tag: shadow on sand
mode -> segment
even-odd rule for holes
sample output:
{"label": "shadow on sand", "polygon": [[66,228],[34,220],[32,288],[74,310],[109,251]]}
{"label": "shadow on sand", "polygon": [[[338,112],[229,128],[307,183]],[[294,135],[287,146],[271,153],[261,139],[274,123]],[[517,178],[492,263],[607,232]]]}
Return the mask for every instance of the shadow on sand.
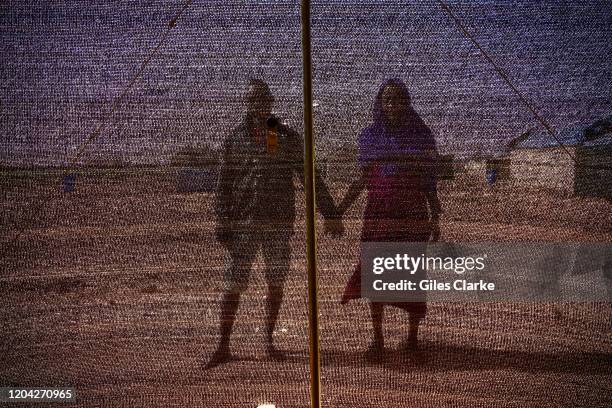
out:
{"label": "shadow on sand", "polygon": [[[531,373],[543,372],[612,375],[612,353],[606,353],[564,352],[556,353],[492,350],[422,342],[420,351],[405,353],[398,350],[387,349],[379,362],[374,363],[366,360],[362,351],[332,350],[322,350],[321,357],[321,363],[323,367],[378,367],[403,372],[415,371],[428,372],[492,370],[506,369]],[[272,360],[235,355],[229,364],[240,361],[244,362],[289,364],[294,363],[308,364],[309,359],[307,354],[287,353],[287,359],[282,362],[276,362]]]}
{"label": "shadow on sand", "polygon": [[358,352],[338,350],[323,350],[321,360],[323,366],[360,366],[375,365],[398,371],[408,371],[415,370],[428,372],[445,371],[468,371],[498,369],[507,369],[532,373],[543,372],[593,374],[606,375],[612,375],[612,353],[587,353],[578,351],[574,352],[549,353],[508,350],[494,350],[423,342],[419,351],[405,354],[397,350],[386,350],[379,363],[370,363],[365,360],[363,352]]}

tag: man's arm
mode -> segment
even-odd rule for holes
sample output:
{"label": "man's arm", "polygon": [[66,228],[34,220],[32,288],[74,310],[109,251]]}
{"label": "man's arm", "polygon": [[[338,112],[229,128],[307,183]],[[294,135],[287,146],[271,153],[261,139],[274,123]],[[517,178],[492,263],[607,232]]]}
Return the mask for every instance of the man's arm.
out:
{"label": "man's arm", "polygon": [[366,186],[368,167],[361,169],[359,176],[352,182],[347,191],[344,198],[338,208],[339,213],[343,214],[351,207],[354,202],[365,188]]}
{"label": "man's arm", "polygon": [[[321,212],[325,219],[336,219],[341,218],[341,214],[339,213],[338,209],[335,204],[334,200],[326,184],[320,175],[317,166],[315,166],[315,177],[316,199],[316,203],[319,211]],[[302,173],[301,181],[304,181],[303,172]]]}
{"label": "man's arm", "polygon": [[[315,166],[315,177],[316,199],[317,208],[326,220],[342,218],[340,213],[339,213],[332,196],[326,184],[320,174],[316,164]],[[283,127],[283,131],[287,132],[288,137],[292,144],[293,159],[292,162],[294,171],[298,176],[303,185],[305,181],[304,174],[304,141],[300,134],[287,127]]]}

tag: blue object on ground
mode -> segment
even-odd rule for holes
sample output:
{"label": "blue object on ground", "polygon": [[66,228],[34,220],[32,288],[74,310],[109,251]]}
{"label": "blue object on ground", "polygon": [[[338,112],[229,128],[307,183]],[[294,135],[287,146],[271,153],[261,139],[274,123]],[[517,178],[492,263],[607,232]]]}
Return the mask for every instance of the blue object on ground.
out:
{"label": "blue object on ground", "polygon": [[486,178],[489,185],[493,185],[496,181],[497,175],[497,170],[495,169],[487,169],[486,172]]}
{"label": "blue object on ground", "polygon": [[75,173],[69,173],[64,176],[63,181],[63,191],[66,193],[74,192],[75,188],[77,174]]}

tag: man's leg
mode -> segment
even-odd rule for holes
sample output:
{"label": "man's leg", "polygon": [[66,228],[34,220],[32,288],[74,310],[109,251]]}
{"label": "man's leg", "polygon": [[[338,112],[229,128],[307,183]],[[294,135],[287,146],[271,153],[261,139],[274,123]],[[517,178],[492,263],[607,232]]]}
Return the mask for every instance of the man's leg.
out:
{"label": "man's leg", "polygon": [[268,238],[266,242],[262,242],[265,265],[265,272],[268,289],[268,296],[266,302],[266,351],[269,357],[274,360],[281,361],[285,359],[285,354],[274,346],[273,335],[282,303],[284,291],[284,284],[289,272],[290,266],[291,249],[289,243],[290,239],[290,235],[283,231],[280,233],[271,234]]}
{"label": "man's leg", "polygon": [[269,357],[275,360],[279,360],[281,361],[285,359],[284,353],[275,347],[273,341],[273,335],[282,302],[283,294],[283,289],[284,288],[269,284],[268,289],[268,295],[266,303],[267,320],[266,341],[266,351]]}
{"label": "man's leg", "polygon": [[205,368],[209,369],[230,361],[232,358],[230,347],[230,339],[232,330],[240,300],[240,293],[225,291],[221,304],[220,323],[220,340],[217,349],[207,364]]}
{"label": "man's leg", "polygon": [[230,361],[232,358],[230,347],[230,339],[241,295],[248,285],[250,271],[257,249],[254,244],[250,244],[245,240],[238,240],[226,258],[226,267],[224,275],[225,289],[221,303],[220,322],[220,340],[217,349],[207,364],[205,368],[209,369]]}

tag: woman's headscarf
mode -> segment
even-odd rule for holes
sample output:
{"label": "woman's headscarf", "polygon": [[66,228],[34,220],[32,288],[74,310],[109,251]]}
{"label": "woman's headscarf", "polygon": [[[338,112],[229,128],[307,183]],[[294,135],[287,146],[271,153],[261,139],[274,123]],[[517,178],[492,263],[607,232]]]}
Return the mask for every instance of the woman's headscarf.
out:
{"label": "woman's headscarf", "polygon": [[[362,131],[359,140],[359,163],[362,167],[372,162],[382,162],[391,155],[405,153],[416,154],[420,153],[437,155],[435,140],[430,130],[410,104],[410,95],[405,84],[400,79],[389,79],[380,87],[375,100],[373,110],[373,123]],[[400,120],[401,125],[396,129],[387,128],[382,102],[382,96],[385,89],[390,85],[394,86],[402,95],[402,99],[406,104],[404,111],[406,116]],[[393,174],[397,169],[397,164],[393,163],[381,164],[385,175]]]}

